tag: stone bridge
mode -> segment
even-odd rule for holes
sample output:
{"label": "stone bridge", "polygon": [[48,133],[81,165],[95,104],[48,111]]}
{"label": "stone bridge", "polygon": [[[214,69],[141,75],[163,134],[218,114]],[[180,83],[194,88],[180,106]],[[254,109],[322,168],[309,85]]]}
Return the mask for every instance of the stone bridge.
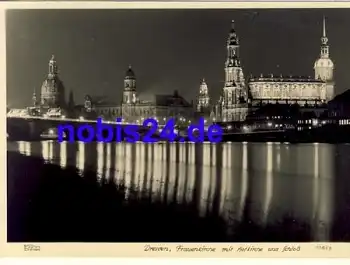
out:
{"label": "stone bridge", "polygon": [[[93,127],[96,133],[97,131],[97,120],[66,119],[58,118],[28,117],[7,117],[7,132],[9,140],[38,140],[42,138],[41,135],[51,129],[57,129],[61,125],[71,125],[75,129],[73,130],[66,128],[64,132],[67,138],[77,140],[78,138],[78,129],[85,125],[89,125]],[[117,124],[116,122],[105,122],[104,120],[104,124],[108,124],[115,128]],[[88,130],[83,128],[82,133],[86,138],[88,135]],[[139,131],[143,129],[139,126]],[[125,127],[125,124],[120,125]],[[116,129],[114,129],[114,136]]]}

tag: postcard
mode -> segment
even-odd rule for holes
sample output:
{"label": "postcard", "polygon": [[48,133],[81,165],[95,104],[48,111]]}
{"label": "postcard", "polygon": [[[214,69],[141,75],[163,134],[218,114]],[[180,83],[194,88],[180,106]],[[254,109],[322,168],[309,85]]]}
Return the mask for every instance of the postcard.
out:
{"label": "postcard", "polygon": [[210,2],[126,2],[122,3],[104,2],[8,2],[1,4],[1,77],[6,113],[3,165],[4,179],[1,222],[1,255],[31,257],[51,256],[128,257],[349,257],[350,249],[350,104],[349,75],[347,65],[350,61],[350,3]]}

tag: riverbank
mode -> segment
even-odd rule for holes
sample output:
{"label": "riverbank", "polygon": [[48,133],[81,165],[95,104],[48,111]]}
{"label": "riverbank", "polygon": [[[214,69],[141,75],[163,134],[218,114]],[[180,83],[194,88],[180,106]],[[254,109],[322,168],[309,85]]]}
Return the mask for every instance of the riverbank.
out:
{"label": "riverbank", "polygon": [[[222,241],[243,242],[306,242],[312,240],[312,230],[311,225],[296,219],[289,215],[272,224],[259,224],[252,221],[248,216],[249,208],[252,202],[247,202],[241,221],[230,220],[229,223],[223,219],[215,212],[208,212],[204,218],[198,214],[198,205],[195,198],[191,202],[179,204],[172,201],[163,201],[147,191],[137,192],[132,187],[128,192],[128,199],[125,199],[127,191],[125,186],[102,178],[101,182],[97,181],[97,173],[90,171],[82,175],[74,168],[63,169],[58,166],[44,163],[43,159],[23,156],[16,153],[8,152],[8,216],[8,241],[13,242],[148,242],[218,242]],[[350,235],[345,233],[350,227],[338,224],[336,233],[345,241],[350,239]],[[193,189],[193,198],[198,197],[197,191]]]}

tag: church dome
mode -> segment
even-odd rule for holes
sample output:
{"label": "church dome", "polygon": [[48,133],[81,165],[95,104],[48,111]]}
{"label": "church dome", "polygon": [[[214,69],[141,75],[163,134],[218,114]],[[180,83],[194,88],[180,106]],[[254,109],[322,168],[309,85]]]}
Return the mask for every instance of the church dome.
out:
{"label": "church dome", "polygon": [[41,89],[42,94],[45,95],[45,94],[47,95],[51,94],[52,96],[60,94],[64,94],[64,90],[65,90],[64,86],[61,80],[56,76],[57,77],[51,78],[47,78],[43,83]]}
{"label": "church dome", "polygon": [[47,77],[44,81],[41,87],[41,103],[43,106],[52,107],[64,107],[65,105],[65,99],[64,97],[65,93],[65,89],[63,84],[61,80],[59,79],[58,74],[57,64],[54,55],[52,55],[52,57],[50,61],[49,62],[49,69]]}
{"label": "church dome", "polygon": [[314,65],[314,68],[326,67],[330,68],[334,68],[334,64],[330,58],[320,58],[318,59],[317,59]]}
{"label": "church dome", "polygon": [[133,79],[135,78],[135,74],[130,65],[128,69],[126,72],[125,79]]}
{"label": "church dome", "polygon": [[52,106],[61,106],[64,102],[64,94],[65,89],[63,84],[61,80],[56,76],[54,77],[48,77],[43,83],[41,88],[41,92],[42,104]]}

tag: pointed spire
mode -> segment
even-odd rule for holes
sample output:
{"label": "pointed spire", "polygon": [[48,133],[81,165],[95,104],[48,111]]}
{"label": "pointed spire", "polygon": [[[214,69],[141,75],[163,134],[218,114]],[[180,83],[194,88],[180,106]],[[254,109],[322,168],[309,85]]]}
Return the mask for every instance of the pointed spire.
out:
{"label": "pointed spire", "polygon": [[74,95],[72,90],[70,90],[68,102],[68,107],[71,109],[73,109],[75,105],[74,99]]}
{"label": "pointed spire", "polygon": [[35,107],[37,106],[37,100],[35,88],[34,86],[32,98],[34,108]]}
{"label": "pointed spire", "polygon": [[323,25],[321,41],[321,58],[328,58],[329,56],[329,50],[328,39],[326,35],[326,19],[324,15],[323,18]]}
{"label": "pointed spire", "polygon": [[231,20],[231,27],[233,31],[235,28],[235,21],[233,20]]}
{"label": "pointed spire", "polygon": [[327,45],[328,41],[328,39],[326,35],[326,20],[324,15],[323,18],[323,31],[322,35],[321,40],[322,45]]}

